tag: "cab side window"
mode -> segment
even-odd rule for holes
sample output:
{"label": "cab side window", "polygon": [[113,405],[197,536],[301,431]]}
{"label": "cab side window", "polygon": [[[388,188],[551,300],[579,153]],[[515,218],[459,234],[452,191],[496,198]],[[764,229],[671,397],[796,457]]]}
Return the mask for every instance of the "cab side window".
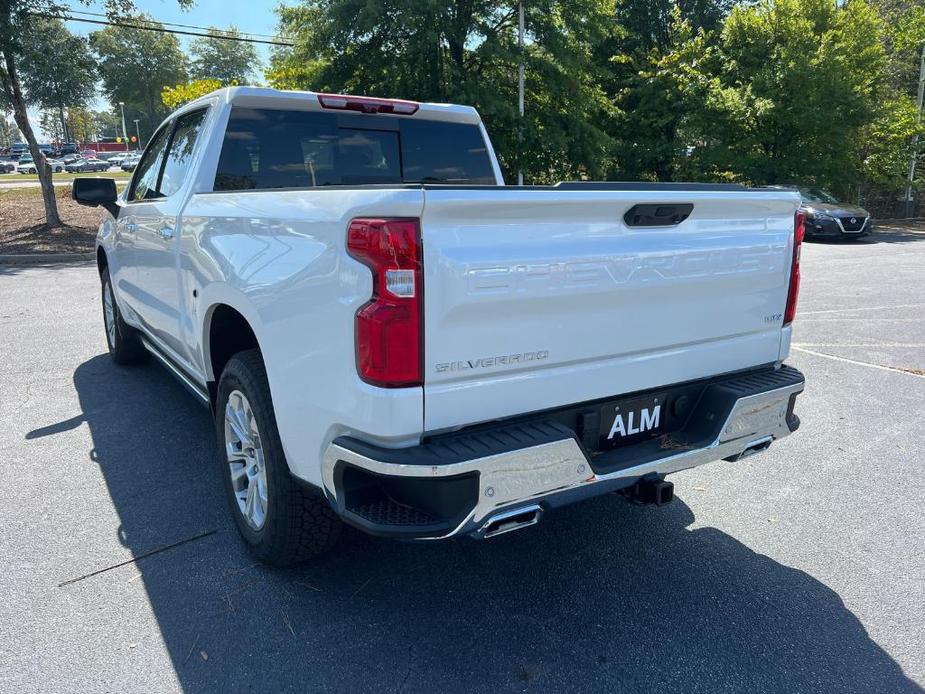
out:
{"label": "cab side window", "polygon": [[147,200],[163,197],[157,190],[157,184],[173,123],[167,123],[156,134],[138,164],[127,200],[131,202]]}
{"label": "cab side window", "polygon": [[203,109],[184,114],[177,119],[173,135],[171,139],[158,188],[159,193],[163,196],[169,196],[175,193],[182,185],[189,170],[195,145],[207,111]]}

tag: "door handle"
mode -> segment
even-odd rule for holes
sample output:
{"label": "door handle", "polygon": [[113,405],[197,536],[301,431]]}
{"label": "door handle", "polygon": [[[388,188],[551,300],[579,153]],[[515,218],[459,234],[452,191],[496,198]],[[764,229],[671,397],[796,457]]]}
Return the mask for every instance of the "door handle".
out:
{"label": "door handle", "polygon": [[661,227],[676,226],[688,218],[692,212],[694,205],[690,203],[676,203],[672,204],[636,204],[624,214],[624,221],[628,227]]}
{"label": "door handle", "polygon": [[160,229],[160,235],[162,239],[167,240],[173,238],[174,232],[172,228],[165,226]]}
{"label": "door handle", "polygon": [[125,225],[125,228],[128,233],[129,232],[133,233],[137,231],[138,227],[137,223],[130,222]]}

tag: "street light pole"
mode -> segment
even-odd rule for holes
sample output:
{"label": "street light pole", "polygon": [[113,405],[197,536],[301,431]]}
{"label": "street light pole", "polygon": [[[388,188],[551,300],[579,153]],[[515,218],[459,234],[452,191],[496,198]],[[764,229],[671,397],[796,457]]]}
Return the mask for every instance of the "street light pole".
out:
{"label": "street light pole", "polygon": [[141,144],[140,129],[139,125],[140,119],[133,119],[136,126],[136,137],[137,135],[136,149],[141,149]]}
{"label": "street light pole", "polygon": [[[905,199],[905,216],[910,218],[912,206],[912,191],[918,153],[918,143],[919,139],[918,130],[913,137],[912,150],[909,166]],[[920,65],[920,72],[918,85],[917,100],[916,122],[917,130],[922,121],[923,98],[925,98],[925,44],[923,44]]]}
{"label": "street light pole", "polygon": [[128,151],[128,141],[126,129],[124,109],[124,102],[119,102],[121,114],[122,134],[126,147],[126,151]]}
{"label": "street light pole", "polygon": [[63,107],[59,107],[59,113],[61,121],[62,126],[63,140],[64,145],[69,142],[66,119],[67,115]]}
{"label": "street light pole", "polygon": [[[524,53],[524,14],[523,3],[519,2],[519,11],[518,43],[520,55],[520,60],[518,68],[518,103],[520,120],[519,129],[519,136],[520,154],[522,158],[522,145],[524,121],[524,93],[525,89],[524,80],[525,76]],[[523,173],[522,168],[518,172],[518,185],[523,186]]]}

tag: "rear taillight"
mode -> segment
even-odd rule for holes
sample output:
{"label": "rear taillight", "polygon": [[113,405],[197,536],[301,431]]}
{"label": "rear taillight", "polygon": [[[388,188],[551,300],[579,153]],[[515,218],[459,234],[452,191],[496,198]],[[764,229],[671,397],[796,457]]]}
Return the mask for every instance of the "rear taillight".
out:
{"label": "rear taillight", "polygon": [[423,287],[419,220],[399,218],[356,218],[348,226],[347,247],[349,254],[370,268],[373,278],[372,298],[356,313],[356,358],[358,373],[365,382],[382,387],[406,387],[422,385],[423,325]]}
{"label": "rear taillight", "polygon": [[804,235],[804,224],[805,218],[803,212],[797,212],[795,216],[794,229],[793,254],[787,303],[784,316],[784,326],[788,325],[794,320],[799,292],[800,278],[800,261],[801,247]]}
{"label": "rear taillight", "polygon": [[370,114],[385,113],[396,115],[412,115],[418,111],[420,105],[416,102],[394,99],[386,99],[333,94],[317,94],[320,105],[326,109],[349,110]]}

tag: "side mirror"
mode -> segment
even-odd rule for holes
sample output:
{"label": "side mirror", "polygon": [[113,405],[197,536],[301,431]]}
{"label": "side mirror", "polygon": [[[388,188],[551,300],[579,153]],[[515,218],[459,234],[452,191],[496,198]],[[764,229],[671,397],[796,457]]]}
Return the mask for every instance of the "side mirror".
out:
{"label": "side mirror", "polygon": [[80,204],[90,206],[102,206],[114,217],[118,217],[120,207],[116,204],[117,196],[116,180],[109,178],[75,178],[72,183],[72,198]]}

